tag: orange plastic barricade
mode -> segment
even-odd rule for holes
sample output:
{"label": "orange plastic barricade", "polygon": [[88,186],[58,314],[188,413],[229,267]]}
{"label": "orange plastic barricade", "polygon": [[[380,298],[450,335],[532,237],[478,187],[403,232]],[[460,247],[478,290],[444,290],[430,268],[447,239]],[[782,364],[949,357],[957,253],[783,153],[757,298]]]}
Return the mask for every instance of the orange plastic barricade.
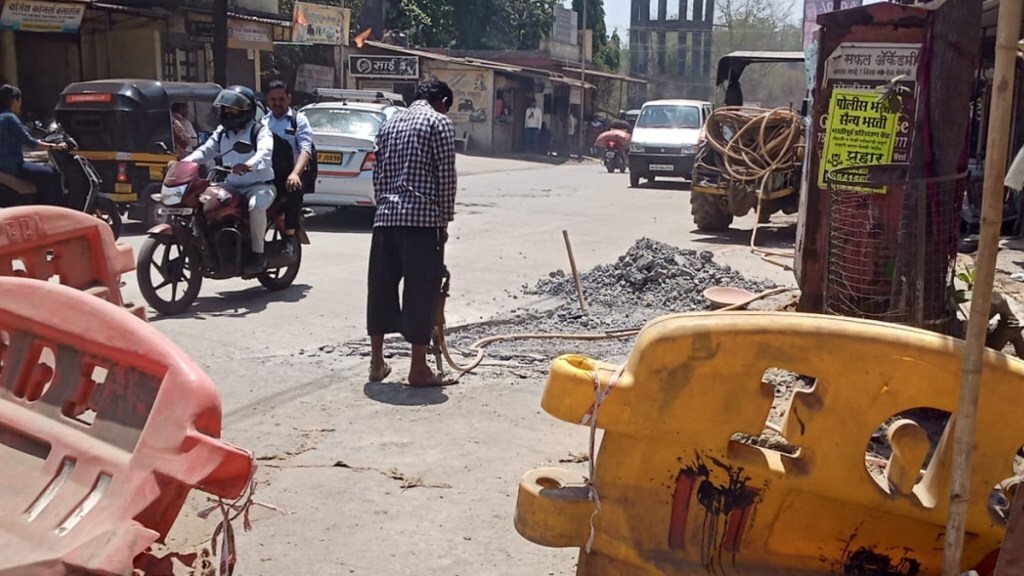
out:
{"label": "orange plastic barricade", "polygon": [[[533,469],[521,481],[514,525],[525,538],[544,546],[581,548],[578,576],[709,574],[755,576],[848,574],[862,576],[933,576],[941,573],[953,436],[944,419],[956,411],[963,349],[960,341],[920,330],[862,320],[784,313],[740,313],[671,315],[653,321],[643,329],[625,366],[619,367],[572,355],[556,359],[543,395],[542,408],[561,420],[603,430],[590,483],[582,474],[556,468]],[[1005,532],[1007,503],[1021,479],[1015,456],[1024,442],[1024,362],[990,350],[985,354],[962,570],[989,571]],[[802,382],[794,397],[773,398],[779,375]],[[888,421],[885,435],[875,434]]]}
{"label": "orange plastic barricade", "polygon": [[255,467],[250,453],[221,442],[221,405],[216,386],[178,346],[132,314],[72,288],[38,280],[0,277],[0,495],[0,576],[51,576],[67,574],[131,575],[135,558],[167,534],[193,487],[223,498],[237,498],[245,489]]}
{"label": "orange plastic barricade", "polygon": [[[60,283],[92,294],[119,306],[124,306],[120,289],[121,275],[135,269],[135,259],[130,246],[117,244],[108,225],[93,216],[69,209],[46,206],[24,206],[0,210],[0,276],[18,276],[50,281],[57,279]],[[145,319],[145,306],[140,305],[130,307],[133,314]]]}

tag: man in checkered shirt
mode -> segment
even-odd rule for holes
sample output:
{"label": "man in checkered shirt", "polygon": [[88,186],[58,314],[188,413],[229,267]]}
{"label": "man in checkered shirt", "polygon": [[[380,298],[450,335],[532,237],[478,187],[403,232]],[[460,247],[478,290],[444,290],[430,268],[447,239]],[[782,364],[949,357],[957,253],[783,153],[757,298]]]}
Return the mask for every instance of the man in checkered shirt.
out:
{"label": "man in checkered shirt", "polygon": [[[369,377],[370,381],[383,381],[392,370],[384,360],[383,347],[385,334],[401,333],[412,346],[412,358],[408,381],[410,386],[436,386],[442,384],[426,362],[427,348],[431,339],[440,287],[444,273],[444,245],[448,238],[447,227],[454,217],[457,178],[455,166],[454,124],[446,115],[453,103],[453,93],[446,83],[434,80],[419,85],[416,100],[408,109],[393,116],[381,128],[376,141],[376,163],[373,177],[377,209],[374,224],[369,261],[367,323],[372,349]],[[404,286],[400,305],[398,287],[403,279]]]}

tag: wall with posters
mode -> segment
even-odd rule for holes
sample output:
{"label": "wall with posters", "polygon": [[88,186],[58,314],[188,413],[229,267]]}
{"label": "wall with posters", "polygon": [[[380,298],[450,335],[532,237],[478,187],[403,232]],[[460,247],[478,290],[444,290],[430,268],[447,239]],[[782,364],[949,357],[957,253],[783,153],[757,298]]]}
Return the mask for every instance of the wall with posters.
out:
{"label": "wall with posters", "polygon": [[455,124],[457,136],[461,138],[464,131],[469,134],[469,148],[476,150],[491,152],[493,143],[494,73],[491,69],[478,68],[433,61],[428,64],[423,77],[436,79],[446,82],[451,88],[454,94],[454,101],[449,116]]}

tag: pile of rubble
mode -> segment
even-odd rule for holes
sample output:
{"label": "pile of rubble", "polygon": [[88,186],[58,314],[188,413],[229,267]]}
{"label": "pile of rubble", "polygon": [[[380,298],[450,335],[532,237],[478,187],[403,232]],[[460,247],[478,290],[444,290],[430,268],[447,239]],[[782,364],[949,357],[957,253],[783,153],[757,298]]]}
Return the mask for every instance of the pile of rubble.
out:
{"label": "pile of rubble", "polygon": [[[580,275],[586,302],[610,307],[637,306],[660,312],[679,312],[705,309],[707,305],[702,293],[707,287],[726,286],[741,288],[757,293],[775,287],[772,283],[747,279],[730,267],[716,264],[710,251],[685,250],[643,237],[614,263],[601,265]],[[560,296],[570,299],[576,299],[575,286],[571,276],[558,270],[532,287],[524,286],[526,294]]]}
{"label": "pile of rubble", "polygon": [[[770,282],[748,279],[729,267],[716,263],[710,251],[684,250],[643,237],[614,263],[601,265],[581,274],[581,282],[589,314],[583,314],[578,307],[575,285],[571,276],[563,271],[554,272],[534,285],[523,285],[526,295],[556,297],[563,300],[562,305],[551,312],[522,313],[476,325],[449,329],[448,342],[454,350],[467,350],[476,339],[499,334],[545,333],[599,333],[641,328],[651,319],[668,313],[707,310],[708,304],[702,293],[705,289],[717,286],[737,287],[756,293],[776,287]],[[631,350],[633,338],[596,341],[556,340],[532,340],[499,342],[487,348],[487,359],[535,365],[545,371],[553,358],[564,353],[578,353],[614,362],[623,361]]]}

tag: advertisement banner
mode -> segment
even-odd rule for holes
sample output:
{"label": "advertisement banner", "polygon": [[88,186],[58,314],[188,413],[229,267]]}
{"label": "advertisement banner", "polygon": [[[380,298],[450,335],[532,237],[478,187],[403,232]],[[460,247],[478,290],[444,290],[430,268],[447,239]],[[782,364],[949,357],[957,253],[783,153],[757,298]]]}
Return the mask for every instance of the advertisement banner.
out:
{"label": "advertisement banner", "polygon": [[459,124],[474,123],[484,123],[488,121],[491,104],[491,72],[481,71],[446,70],[438,69],[433,72],[433,78],[446,82],[452,90],[454,95],[454,103],[448,114],[452,121]]}
{"label": "advertisement banner", "polygon": [[[811,45],[814,33],[819,27],[816,22],[818,15],[834,11],[834,0],[804,0],[803,43],[803,49],[805,50]],[[840,10],[863,6],[863,0],[840,0]]]}
{"label": "advertisement banner", "polygon": [[[880,93],[872,91],[837,89],[832,92],[828,120],[828,133],[820,168],[819,185],[824,186],[826,172],[847,167],[889,164],[892,160],[900,112],[889,112],[879,100]],[[860,182],[867,180],[867,169],[862,174],[852,175],[847,174],[844,179]],[[854,188],[859,191],[872,192],[878,190],[869,188]]]}
{"label": "advertisement banner", "polygon": [[292,42],[331,45],[348,45],[349,41],[351,14],[351,10],[347,8],[334,7],[300,2],[296,2],[294,10]]}
{"label": "advertisement banner", "polygon": [[[872,163],[909,164],[917,106],[917,70],[921,44],[860,43],[843,43],[833,52],[825,63],[824,77],[832,94],[828,114],[822,117],[815,145],[820,153],[821,169],[818,175],[818,185],[825,188],[824,171],[860,163],[840,158],[840,165],[833,155],[854,152],[878,153],[876,149],[864,150],[851,148],[850,138],[868,139],[876,143],[883,137],[879,134],[869,135],[859,134],[865,130],[877,130],[881,122],[873,117],[866,125],[862,114],[879,113],[875,109],[875,102],[882,96],[881,88],[893,82],[899,98],[899,108],[886,123],[885,130],[894,130],[889,148],[881,162],[873,162],[878,158],[872,157]],[[865,95],[851,105],[850,92]],[[839,148],[832,144],[833,130],[841,130],[836,135]],[[866,105],[870,112],[862,112],[864,97],[871,101]],[[847,109],[840,106],[855,106],[857,110]]]}
{"label": "advertisement banner", "polygon": [[36,0],[9,0],[4,6],[0,18],[0,29],[30,32],[59,33],[73,34],[78,32],[87,5],[81,3],[69,4]]}
{"label": "advertisement banner", "polygon": [[317,88],[334,88],[334,67],[309,64],[303,64],[298,67],[296,76],[295,89],[298,92],[302,92],[310,94]]}

